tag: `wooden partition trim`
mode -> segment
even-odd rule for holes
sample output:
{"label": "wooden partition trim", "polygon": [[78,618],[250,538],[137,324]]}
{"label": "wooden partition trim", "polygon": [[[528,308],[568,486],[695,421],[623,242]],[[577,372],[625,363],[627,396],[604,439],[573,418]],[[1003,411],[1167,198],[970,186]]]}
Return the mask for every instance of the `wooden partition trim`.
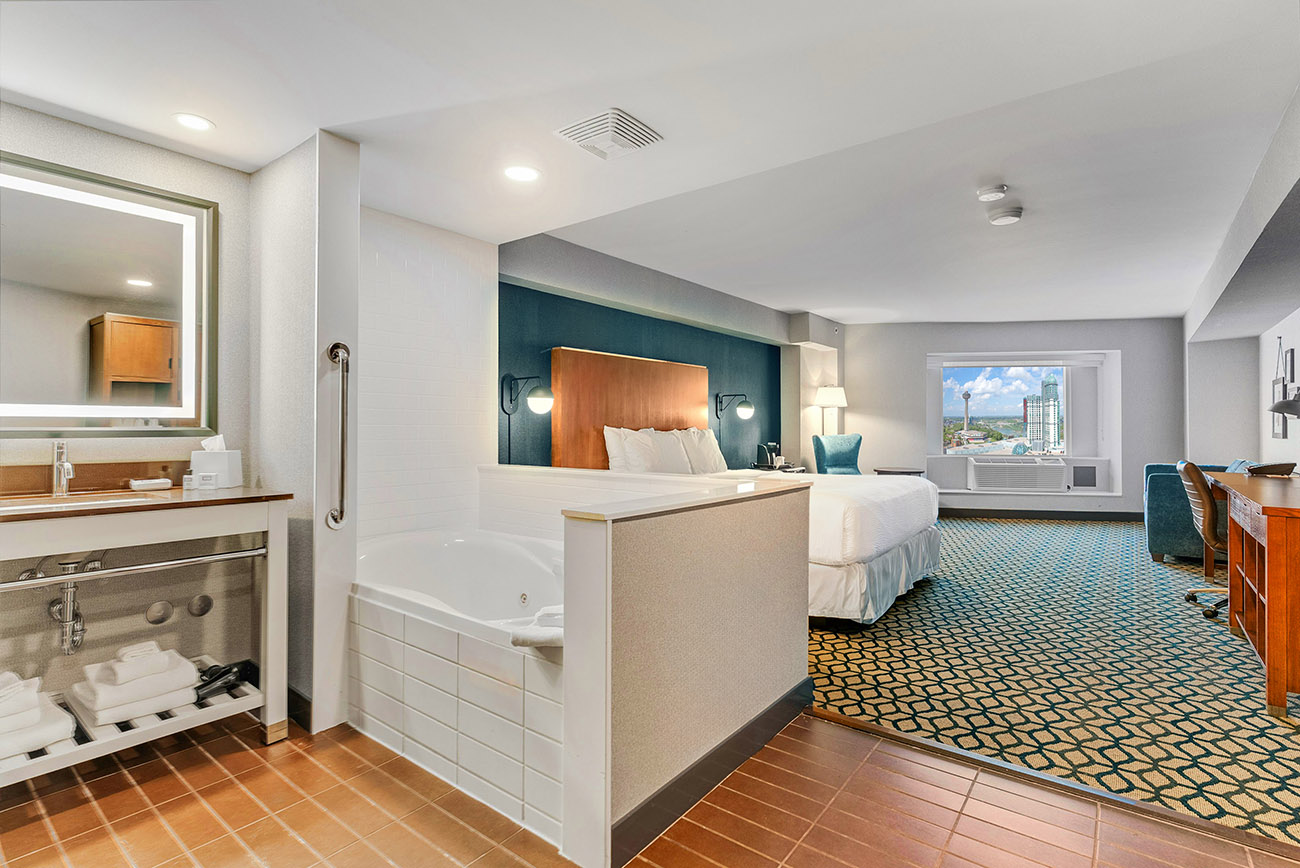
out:
{"label": "wooden partition trim", "polygon": [[551,350],[551,387],[556,399],[552,413],[552,466],[563,467],[609,469],[602,427],[673,429],[708,427],[709,397],[708,369],[702,366],[568,348],[556,348]]}

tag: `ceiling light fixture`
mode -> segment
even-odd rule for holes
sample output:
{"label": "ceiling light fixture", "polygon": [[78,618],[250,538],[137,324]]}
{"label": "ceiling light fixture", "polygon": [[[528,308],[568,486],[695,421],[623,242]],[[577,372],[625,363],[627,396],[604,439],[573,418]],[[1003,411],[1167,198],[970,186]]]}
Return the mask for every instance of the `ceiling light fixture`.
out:
{"label": "ceiling light fixture", "polygon": [[1024,210],[1020,207],[1012,207],[991,211],[988,215],[989,222],[993,225],[998,226],[1014,224],[1020,221]]}
{"label": "ceiling light fixture", "polygon": [[506,177],[512,180],[522,182],[529,182],[536,181],[540,176],[540,172],[535,168],[527,166],[512,166],[505,169],[504,173]]}
{"label": "ceiling light fixture", "polygon": [[173,115],[177,123],[189,129],[197,131],[208,131],[214,128],[215,124],[211,121],[201,116],[192,113],[180,112]]}
{"label": "ceiling light fixture", "polygon": [[141,279],[127,279],[126,282],[129,286],[144,288],[148,288],[153,286],[152,281]]}
{"label": "ceiling light fixture", "polygon": [[980,188],[977,192],[977,197],[980,202],[991,202],[1001,200],[1006,196],[1008,189],[1007,185],[1003,184],[998,184]]}

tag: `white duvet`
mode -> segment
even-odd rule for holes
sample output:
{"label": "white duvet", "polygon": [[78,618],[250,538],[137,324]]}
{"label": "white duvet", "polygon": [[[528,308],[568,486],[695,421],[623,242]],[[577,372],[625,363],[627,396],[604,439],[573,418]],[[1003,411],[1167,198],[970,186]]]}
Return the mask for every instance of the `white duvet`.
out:
{"label": "white duvet", "polygon": [[[792,477],[813,482],[810,499],[809,560],[814,563],[839,566],[866,561],[898,545],[936,522],[938,515],[938,487],[927,480],[917,476],[835,475],[811,474]],[[736,470],[715,475],[721,477],[777,477],[790,480],[790,475],[772,472]]]}

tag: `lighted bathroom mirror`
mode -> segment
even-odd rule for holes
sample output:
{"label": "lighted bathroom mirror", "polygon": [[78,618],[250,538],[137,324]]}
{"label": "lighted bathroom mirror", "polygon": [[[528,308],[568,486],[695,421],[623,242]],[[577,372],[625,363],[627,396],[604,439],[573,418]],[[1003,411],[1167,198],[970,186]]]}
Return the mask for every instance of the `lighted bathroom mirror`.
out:
{"label": "lighted bathroom mirror", "polygon": [[217,204],[0,151],[0,437],[192,435],[211,433],[215,425]]}

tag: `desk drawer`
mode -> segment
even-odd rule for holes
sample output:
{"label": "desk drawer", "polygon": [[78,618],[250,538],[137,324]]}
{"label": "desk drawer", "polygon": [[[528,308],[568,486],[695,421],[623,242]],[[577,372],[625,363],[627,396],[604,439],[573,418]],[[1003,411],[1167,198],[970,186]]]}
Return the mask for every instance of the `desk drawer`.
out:
{"label": "desk drawer", "polygon": [[1230,517],[1248,534],[1261,543],[1266,543],[1267,521],[1258,504],[1232,491],[1230,498]]}

